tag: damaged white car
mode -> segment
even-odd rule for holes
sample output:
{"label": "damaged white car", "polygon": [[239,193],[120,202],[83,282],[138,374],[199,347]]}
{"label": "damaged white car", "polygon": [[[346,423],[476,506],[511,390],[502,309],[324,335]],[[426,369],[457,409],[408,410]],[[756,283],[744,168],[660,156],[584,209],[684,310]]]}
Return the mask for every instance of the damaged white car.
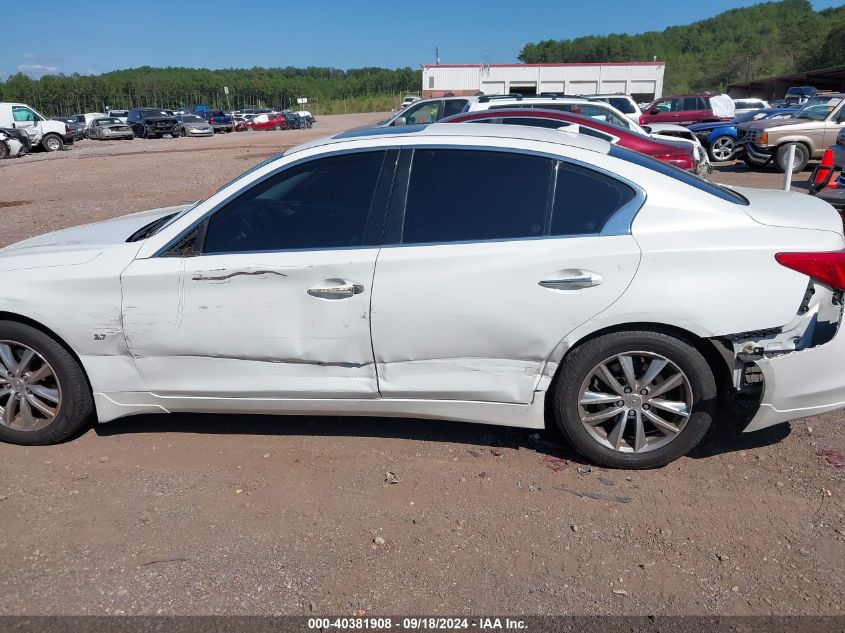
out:
{"label": "damaged white car", "polygon": [[[436,123],[427,127],[351,132],[295,148],[259,165],[194,206],[139,214],[30,239],[0,250],[5,282],[0,299],[0,439],[25,445],[62,441],[92,418],[103,422],[138,413],[213,412],[437,418],[539,429],[556,425],[578,450],[595,462],[614,467],[644,468],[664,465],[694,448],[709,429],[718,398],[744,393],[755,402],[747,431],[845,406],[845,375],[837,369],[845,352],[845,335],[839,331],[845,259],[842,224],[832,206],[804,194],[721,187],[597,138],[522,126]],[[755,283],[737,282],[751,270]]]}
{"label": "damaged white car", "polygon": [[0,128],[0,159],[11,158],[22,156],[28,153],[30,146],[28,137],[21,131],[13,129]]}

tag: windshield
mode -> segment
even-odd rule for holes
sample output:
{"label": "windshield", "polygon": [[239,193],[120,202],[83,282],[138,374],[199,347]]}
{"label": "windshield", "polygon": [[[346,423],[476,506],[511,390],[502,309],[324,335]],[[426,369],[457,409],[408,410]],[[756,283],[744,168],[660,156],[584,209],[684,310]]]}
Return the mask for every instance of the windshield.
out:
{"label": "windshield", "polygon": [[182,120],[185,122],[204,122],[204,121],[201,117],[194,115],[182,115]]}
{"label": "windshield", "polygon": [[101,118],[103,119],[98,119],[94,121],[95,126],[96,125],[123,124],[120,120],[116,118]]}
{"label": "windshield", "polygon": [[794,113],[793,117],[797,119],[805,119],[819,121],[825,120],[839,105],[843,99],[836,97],[814,97],[807,102],[804,106]]}

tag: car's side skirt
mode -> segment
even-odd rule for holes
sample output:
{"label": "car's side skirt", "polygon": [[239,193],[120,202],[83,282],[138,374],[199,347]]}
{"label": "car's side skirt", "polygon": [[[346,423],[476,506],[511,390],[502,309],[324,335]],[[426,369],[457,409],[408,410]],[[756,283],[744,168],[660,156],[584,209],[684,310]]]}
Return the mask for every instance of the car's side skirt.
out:
{"label": "car's side skirt", "polygon": [[105,422],[135,414],[188,412],[287,415],[308,415],[398,417],[447,420],[536,429],[545,428],[544,411],[545,392],[536,391],[532,404],[520,404],[449,400],[391,399],[312,399],[230,398],[177,396],[160,396],[146,392],[126,392],[94,393],[98,422]]}

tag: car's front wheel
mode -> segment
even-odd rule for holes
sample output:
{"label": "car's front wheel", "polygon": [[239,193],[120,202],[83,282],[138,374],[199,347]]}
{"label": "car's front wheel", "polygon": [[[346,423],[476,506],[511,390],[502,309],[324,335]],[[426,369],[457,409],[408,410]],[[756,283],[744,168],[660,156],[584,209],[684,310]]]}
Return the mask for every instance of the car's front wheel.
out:
{"label": "car's front wheel", "polygon": [[709,428],[716,405],[716,383],[710,367],[701,353],[687,342],[663,333],[652,331],[621,331],[600,336],[576,347],[563,360],[552,395],[552,410],[555,421],[564,435],[578,451],[596,463],[609,467],[634,469],[660,467],[687,453],[699,443]]}
{"label": "car's front wheel", "polygon": [[730,160],[733,155],[735,147],[735,140],[730,136],[725,135],[715,138],[708,149],[712,161],[719,162]]}
{"label": "car's front wheel", "polygon": [[67,438],[81,428],[92,416],[94,409],[93,398],[84,372],[78,361],[68,350],[47,334],[33,327],[13,321],[0,321],[0,440],[16,444],[33,445],[51,444]]}

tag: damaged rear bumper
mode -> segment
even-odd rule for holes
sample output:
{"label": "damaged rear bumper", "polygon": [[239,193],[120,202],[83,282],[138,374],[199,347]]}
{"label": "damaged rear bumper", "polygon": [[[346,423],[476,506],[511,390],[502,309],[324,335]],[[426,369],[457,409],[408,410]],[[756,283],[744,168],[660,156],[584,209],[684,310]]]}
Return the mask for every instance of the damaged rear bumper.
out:
{"label": "damaged rear bumper", "polygon": [[764,377],[764,391],[758,411],[744,431],[754,431],[793,419],[821,414],[845,407],[845,333],[840,326],[833,339],[822,345],[778,356],[755,360]]}

